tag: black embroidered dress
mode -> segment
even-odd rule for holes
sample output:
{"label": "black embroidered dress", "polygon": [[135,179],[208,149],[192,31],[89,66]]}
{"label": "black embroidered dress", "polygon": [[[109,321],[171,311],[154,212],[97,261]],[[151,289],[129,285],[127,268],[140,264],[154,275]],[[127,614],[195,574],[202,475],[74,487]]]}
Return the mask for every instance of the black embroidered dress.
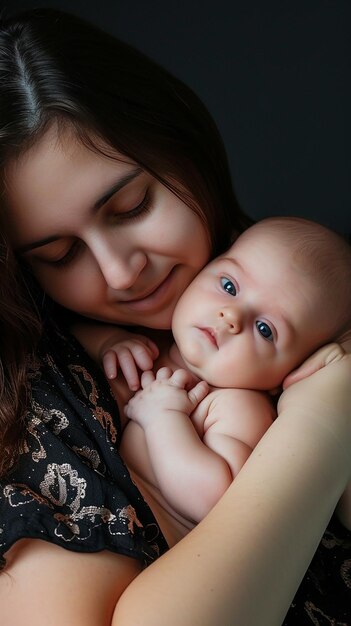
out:
{"label": "black embroidered dress", "polygon": [[27,434],[25,447],[16,468],[0,486],[0,554],[5,552],[17,539],[27,537],[44,539],[73,551],[92,552],[107,549],[142,560],[148,564],[168,547],[149,508],[132,482],[118,452],[121,435],[120,421],[116,403],[102,373],[73,337],[62,333],[53,325],[49,324],[42,342],[41,358],[31,372],[32,399],[27,418]]}

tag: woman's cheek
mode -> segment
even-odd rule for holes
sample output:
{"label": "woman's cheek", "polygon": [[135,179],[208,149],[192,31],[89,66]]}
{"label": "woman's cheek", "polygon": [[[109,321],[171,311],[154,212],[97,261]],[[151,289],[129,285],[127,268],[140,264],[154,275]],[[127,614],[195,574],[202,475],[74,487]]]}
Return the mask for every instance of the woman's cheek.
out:
{"label": "woman's cheek", "polygon": [[59,274],[55,272],[56,276],[51,272],[42,272],[37,274],[37,279],[43,289],[53,300],[67,308],[77,311],[83,310],[87,304],[94,302],[97,296],[98,288],[98,284],[97,277],[90,276],[86,277],[80,272],[67,272],[66,275],[63,269]]}

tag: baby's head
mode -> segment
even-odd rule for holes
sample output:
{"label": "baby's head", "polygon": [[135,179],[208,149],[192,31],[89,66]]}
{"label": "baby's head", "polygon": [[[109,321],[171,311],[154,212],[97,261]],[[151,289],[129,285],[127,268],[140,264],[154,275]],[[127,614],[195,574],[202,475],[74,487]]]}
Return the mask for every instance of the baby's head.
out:
{"label": "baby's head", "polygon": [[[317,306],[320,302],[322,306],[320,313],[320,324],[324,320],[328,329],[328,341],[340,339],[345,332],[351,330],[351,246],[343,237],[330,229],[314,221],[296,217],[275,217],[262,220],[246,231],[249,245],[251,236],[257,237],[262,236],[272,243],[272,253],[274,246],[287,260],[286,274],[282,278],[287,282],[295,276],[300,276],[308,281],[311,292],[311,305]],[[240,243],[246,243],[243,236]]]}
{"label": "baby's head", "polygon": [[305,219],[280,217],[262,220],[243,233],[226,253],[217,258],[202,270],[180,298],[173,316],[173,333],[186,365],[193,371],[213,385],[223,387],[235,387],[270,390],[280,385],[287,374],[324,343],[337,340],[351,328],[351,248],[343,238],[320,224]]}

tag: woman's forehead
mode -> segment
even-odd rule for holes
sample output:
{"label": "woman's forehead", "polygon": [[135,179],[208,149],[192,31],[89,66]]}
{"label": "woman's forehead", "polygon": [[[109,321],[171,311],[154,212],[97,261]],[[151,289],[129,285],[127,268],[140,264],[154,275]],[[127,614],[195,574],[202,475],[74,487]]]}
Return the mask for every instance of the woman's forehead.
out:
{"label": "woman's forehead", "polygon": [[40,134],[36,140],[31,142],[28,148],[21,151],[16,158],[10,159],[6,168],[7,175],[9,170],[13,176],[19,169],[22,174],[22,167],[32,163],[41,167],[44,172],[46,167],[53,160],[59,162],[69,162],[83,157],[87,160],[104,160],[127,165],[134,163],[131,159],[122,154],[108,144],[108,142],[99,137],[94,133],[80,128],[76,128],[71,122],[59,119],[52,122],[44,132]]}

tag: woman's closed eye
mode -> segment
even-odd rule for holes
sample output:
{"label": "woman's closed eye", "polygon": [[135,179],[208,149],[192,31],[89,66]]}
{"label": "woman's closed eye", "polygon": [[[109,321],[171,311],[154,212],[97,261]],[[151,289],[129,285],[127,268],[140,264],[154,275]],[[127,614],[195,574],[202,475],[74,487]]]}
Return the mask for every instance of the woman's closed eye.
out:
{"label": "woman's closed eye", "polygon": [[63,267],[68,265],[75,260],[83,249],[85,244],[81,240],[76,240],[70,247],[64,255],[59,258],[53,259],[39,259],[44,263],[54,267]]}
{"label": "woman's closed eye", "polygon": [[150,211],[151,207],[151,200],[152,200],[150,191],[147,189],[141,201],[137,205],[132,207],[125,210],[118,207],[116,208],[112,206],[110,214],[114,222],[124,222],[128,220],[134,220],[142,217]]}
{"label": "woman's closed eye", "polygon": [[[108,213],[108,219],[112,221],[113,224],[123,223],[141,218],[148,213],[151,208],[151,197],[149,191],[147,190],[144,195],[142,200],[135,206],[127,210],[114,210],[112,213],[112,208]],[[83,241],[76,239],[65,253],[58,258],[40,258],[39,260],[44,263],[56,268],[66,267],[71,263],[76,260],[83,249],[85,245]]]}

